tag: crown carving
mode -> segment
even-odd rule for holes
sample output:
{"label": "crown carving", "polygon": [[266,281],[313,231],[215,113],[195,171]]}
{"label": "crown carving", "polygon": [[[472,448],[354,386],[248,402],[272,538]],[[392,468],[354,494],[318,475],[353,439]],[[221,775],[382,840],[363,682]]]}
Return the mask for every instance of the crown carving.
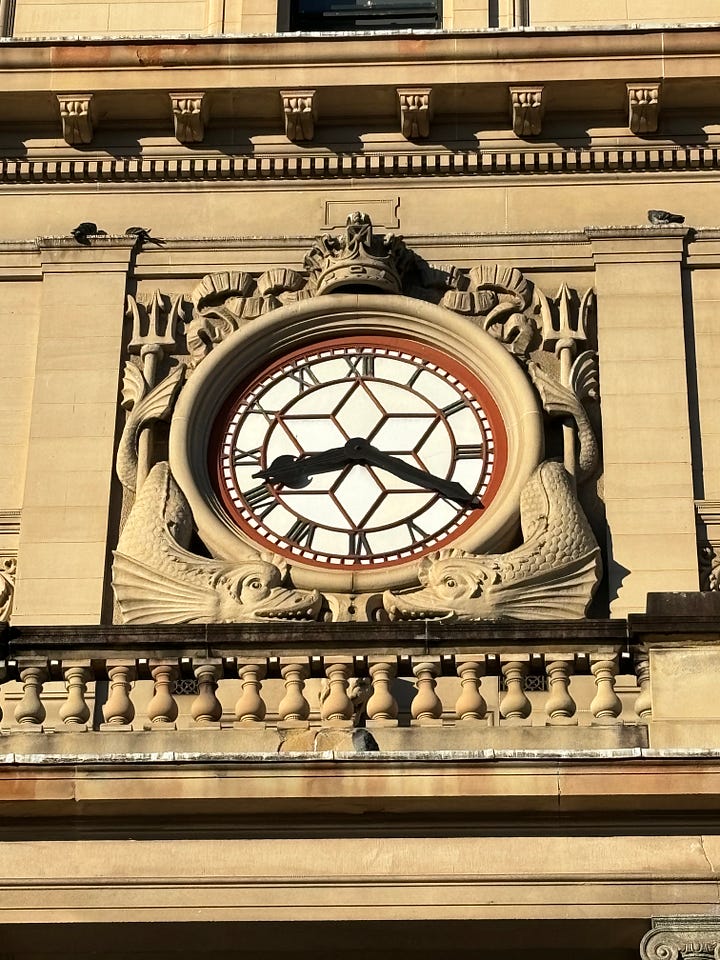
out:
{"label": "crown carving", "polygon": [[412,256],[400,238],[392,234],[375,235],[369,215],[358,211],[348,217],[344,235],[337,236],[325,235],[318,238],[305,258],[305,266],[309,274],[308,287],[314,296],[343,291],[349,292],[362,288],[367,292],[402,293],[402,273]]}

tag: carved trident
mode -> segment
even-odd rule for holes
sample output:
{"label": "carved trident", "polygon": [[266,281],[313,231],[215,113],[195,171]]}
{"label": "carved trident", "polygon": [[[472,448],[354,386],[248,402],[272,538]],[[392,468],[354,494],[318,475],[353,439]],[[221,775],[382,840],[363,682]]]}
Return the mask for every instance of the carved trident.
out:
{"label": "carved trident", "polygon": [[[560,370],[560,381],[563,386],[572,389],[572,366],[580,344],[586,342],[589,318],[594,304],[594,292],[591,288],[586,291],[581,300],[577,312],[572,311],[572,296],[567,284],[563,281],[553,301],[557,304],[558,321],[557,326],[548,299],[537,289],[541,305],[542,319],[542,333],[544,346],[554,344],[554,351],[559,360]],[[575,434],[575,429],[572,423],[564,422],[563,430],[564,465],[568,473],[574,478],[577,472]]]}
{"label": "carved trident", "polygon": [[[129,353],[139,354],[142,362],[142,372],[149,393],[155,385],[157,370],[163,353],[170,353],[174,347],[176,331],[183,299],[182,294],[170,302],[168,311],[168,298],[156,289],[148,302],[139,304],[133,296],[128,296],[126,316],[132,320],[133,328],[132,337],[128,346]],[[152,465],[153,449],[152,425],[142,428],[138,441],[138,468],[136,490],[140,489]]]}

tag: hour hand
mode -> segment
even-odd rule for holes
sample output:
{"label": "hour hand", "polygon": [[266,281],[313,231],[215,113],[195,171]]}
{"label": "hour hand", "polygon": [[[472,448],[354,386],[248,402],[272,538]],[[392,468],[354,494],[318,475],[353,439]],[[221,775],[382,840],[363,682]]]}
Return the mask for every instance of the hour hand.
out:
{"label": "hour hand", "polygon": [[303,488],[309,485],[312,476],[319,473],[330,472],[341,468],[347,464],[349,460],[348,451],[344,446],[315,454],[297,456],[285,455],[278,456],[266,469],[255,473],[252,477],[263,479],[271,483],[277,483],[295,489]]}

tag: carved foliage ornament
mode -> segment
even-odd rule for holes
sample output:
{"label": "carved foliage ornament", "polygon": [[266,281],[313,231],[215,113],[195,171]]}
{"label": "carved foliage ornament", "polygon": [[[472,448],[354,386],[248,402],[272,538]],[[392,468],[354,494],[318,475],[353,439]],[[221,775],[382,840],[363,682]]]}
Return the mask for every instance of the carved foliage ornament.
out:
{"label": "carved foliage ornament", "polygon": [[[553,300],[533,288],[518,270],[483,264],[468,270],[428,265],[394,236],[376,236],[367,215],[353,214],[342,236],[320,236],[305,259],[305,273],[280,267],[256,277],[238,271],[206,276],[192,294],[193,318],[186,331],[192,375],[185,387],[186,364],[164,362],[179,350],[175,340],[181,308],[160,295],[128,305],[137,360],[127,364],[123,396],[128,415],[118,454],[118,473],[134,503],[115,554],[113,584],[126,622],[256,621],[266,619],[582,618],[600,577],[600,552],[574,491],[597,468],[598,448],[583,402],[598,395],[594,353],[585,349],[593,297],[578,298],[564,285]],[[542,460],[542,428],[538,400],[548,418],[566,422],[564,464]],[[152,423],[171,419],[170,461],[153,464]],[[367,291],[361,312],[347,311],[347,300],[333,293]],[[210,556],[205,558],[189,551],[193,536],[201,538]],[[508,551],[519,513],[523,543]],[[410,312],[399,292],[423,295]],[[278,352],[279,334],[289,346]]]}

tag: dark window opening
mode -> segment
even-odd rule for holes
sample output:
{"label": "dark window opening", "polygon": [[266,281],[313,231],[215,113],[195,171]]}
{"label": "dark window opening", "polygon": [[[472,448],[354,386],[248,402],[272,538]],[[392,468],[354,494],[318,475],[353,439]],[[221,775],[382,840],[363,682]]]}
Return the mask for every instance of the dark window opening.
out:
{"label": "dark window opening", "polygon": [[291,0],[289,30],[295,32],[400,30],[407,29],[438,29],[442,27],[441,0]]}

